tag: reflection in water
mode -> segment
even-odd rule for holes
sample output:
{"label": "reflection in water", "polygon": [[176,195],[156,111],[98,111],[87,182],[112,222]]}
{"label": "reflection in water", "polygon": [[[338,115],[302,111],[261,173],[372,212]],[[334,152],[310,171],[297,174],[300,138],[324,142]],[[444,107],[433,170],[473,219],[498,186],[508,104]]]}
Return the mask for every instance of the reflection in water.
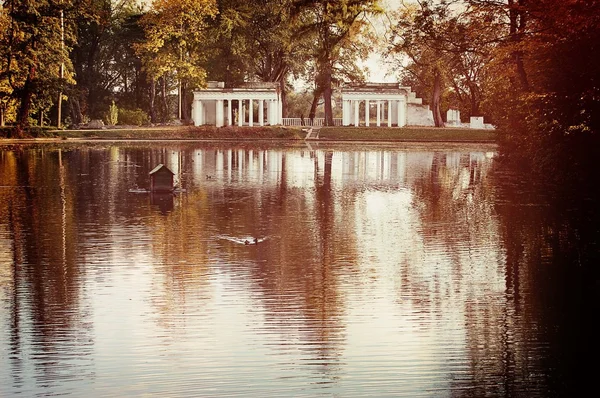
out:
{"label": "reflection in water", "polygon": [[81,303],[82,295],[75,247],[68,237],[74,235],[75,225],[72,204],[73,191],[65,182],[66,171],[62,163],[61,151],[48,151],[41,149],[32,153],[21,151],[3,152],[2,157],[2,180],[0,217],[2,221],[2,250],[5,254],[1,266],[1,290],[3,302],[3,314],[2,350],[14,384],[20,390],[27,391],[33,379],[38,383],[49,388],[90,374],[89,363],[93,343],[85,304]]}
{"label": "reflection in water", "polygon": [[[521,192],[509,192],[511,178],[495,171],[493,151],[474,148],[313,148],[170,143],[131,145],[122,144],[46,145],[0,150],[0,351],[7,360],[0,370],[0,395],[87,394],[92,388],[96,395],[257,396],[269,391],[281,396],[521,396],[559,395],[571,380],[562,365],[557,335],[548,331],[556,320],[561,333],[567,327],[544,306],[556,286],[539,283],[539,268],[557,254],[556,247],[543,245],[538,228],[555,228],[544,220],[528,219],[546,208],[535,199],[524,213],[513,201]],[[148,173],[159,162],[168,166],[185,192],[176,196],[136,193],[148,187]]]}
{"label": "reflection in water", "polygon": [[166,193],[162,192],[150,192],[150,200],[151,204],[156,206],[160,210],[161,214],[165,215],[169,212],[173,210],[174,206],[174,197],[173,193],[169,192]]}

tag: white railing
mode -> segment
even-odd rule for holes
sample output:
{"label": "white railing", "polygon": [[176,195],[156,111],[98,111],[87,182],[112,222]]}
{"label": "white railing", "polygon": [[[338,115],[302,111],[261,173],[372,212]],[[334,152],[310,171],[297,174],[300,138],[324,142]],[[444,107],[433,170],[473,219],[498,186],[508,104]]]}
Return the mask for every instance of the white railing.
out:
{"label": "white railing", "polygon": [[[314,126],[319,127],[325,125],[325,118],[314,118],[311,124],[310,118],[304,118],[304,120],[301,118],[283,118],[281,123],[285,126]],[[334,118],[334,126],[342,126],[342,118]]]}

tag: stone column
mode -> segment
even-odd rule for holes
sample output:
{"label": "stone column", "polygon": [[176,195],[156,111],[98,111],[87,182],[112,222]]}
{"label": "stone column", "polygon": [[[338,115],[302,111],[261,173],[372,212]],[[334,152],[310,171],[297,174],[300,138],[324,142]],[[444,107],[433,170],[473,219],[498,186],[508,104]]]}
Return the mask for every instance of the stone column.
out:
{"label": "stone column", "polygon": [[259,124],[260,126],[264,126],[264,100],[260,99],[262,100],[259,100]]}
{"label": "stone column", "polygon": [[216,127],[222,127],[224,124],[224,100],[222,99],[218,99],[217,101],[216,99],[215,118],[215,123]]}
{"label": "stone column", "polygon": [[377,105],[376,110],[377,108],[377,127],[380,127],[381,125],[381,101],[379,100],[377,100],[376,105]]}
{"label": "stone column", "polygon": [[253,125],[253,100],[251,99],[249,101],[248,110],[249,120],[248,124],[251,128]]}
{"label": "stone column", "polygon": [[272,123],[272,105],[271,107],[272,100],[267,100],[266,103],[266,110],[267,114],[266,115],[267,121],[267,125],[271,125]]}
{"label": "stone column", "polygon": [[342,119],[342,124],[343,126],[347,126],[351,123],[349,123],[350,117],[349,113],[350,113],[350,105],[348,100],[343,100],[342,106],[343,104],[342,111],[343,114]]}
{"label": "stone column", "polygon": [[243,100],[239,99],[238,100],[238,126],[243,126],[244,113],[243,104]]}
{"label": "stone column", "polygon": [[360,101],[356,100],[354,102],[354,123],[355,127],[358,127],[359,125],[359,107]]}
{"label": "stone column", "polygon": [[365,126],[368,127],[370,126],[370,102],[369,100],[365,100]]}
{"label": "stone column", "polygon": [[195,126],[200,126],[200,113],[201,101],[199,100],[194,99],[193,103],[192,112],[192,116],[194,123]]}
{"label": "stone column", "polygon": [[391,127],[392,123],[392,117],[391,119],[392,113],[392,102],[393,101],[389,100],[387,102],[387,126],[390,127]]}
{"label": "stone column", "polygon": [[407,100],[403,99],[398,101],[398,127],[402,127],[406,125],[406,101]]}
{"label": "stone column", "polygon": [[227,115],[227,123],[225,123],[229,126],[231,126],[233,125],[232,114],[232,101],[233,100],[229,99],[227,101],[227,110],[228,108]]}
{"label": "stone column", "polygon": [[205,120],[204,113],[205,111],[203,102],[200,100],[198,100],[197,102],[197,106],[198,124],[196,125],[200,126],[205,124]]}

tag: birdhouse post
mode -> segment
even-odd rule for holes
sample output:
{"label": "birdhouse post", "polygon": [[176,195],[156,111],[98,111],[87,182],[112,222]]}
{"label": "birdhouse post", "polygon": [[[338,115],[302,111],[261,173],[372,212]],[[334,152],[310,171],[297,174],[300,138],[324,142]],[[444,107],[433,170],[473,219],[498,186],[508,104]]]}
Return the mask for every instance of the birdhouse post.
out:
{"label": "birdhouse post", "polygon": [[153,192],[171,192],[174,190],[173,183],[174,177],[173,179],[174,174],[169,168],[162,164],[159,164],[149,173],[151,182],[150,185],[150,190]]}

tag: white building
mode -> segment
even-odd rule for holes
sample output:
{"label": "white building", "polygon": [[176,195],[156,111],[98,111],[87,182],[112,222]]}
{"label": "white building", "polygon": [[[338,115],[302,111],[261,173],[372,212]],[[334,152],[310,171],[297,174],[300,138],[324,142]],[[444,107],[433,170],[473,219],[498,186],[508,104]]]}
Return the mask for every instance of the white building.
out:
{"label": "white building", "polygon": [[[208,82],[208,88],[195,91],[192,106],[192,119],[195,125],[236,126],[258,126],[283,124],[282,111],[282,102],[279,83],[273,82],[257,82],[247,83],[235,88],[225,88],[223,82]],[[423,126],[434,126],[433,113],[409,87],[401,87],[396,83],[368,83],[364,84],[347,84],[342,88],[343,126]]]}
{"label": "white building", "polygon": [[[412,92],[410,87],[401,87],[396,83],[367,83],[363,84],[347,84],[342,88],[343,126],[369,126],[373,123],[377,126],[395,126],[399,127],[408,126],[434,126],[433,114],[427,105],[422,105],[422,99],[416,97],[416,93]],[[361,103],[365,104],[361,110]]]}
{"label": "white building", "polygon": [[242,126],[252,126],[277,125],[282,123],[282,104],[279,83],[274,82],[246,83],[239,87],[233,88],[225,88],[223,82],[208,82],[208,88],[194,91],[194,98],[192,104],[192,119],[196,127],[204,124],[214,125],[218,127],[235,125]]}

